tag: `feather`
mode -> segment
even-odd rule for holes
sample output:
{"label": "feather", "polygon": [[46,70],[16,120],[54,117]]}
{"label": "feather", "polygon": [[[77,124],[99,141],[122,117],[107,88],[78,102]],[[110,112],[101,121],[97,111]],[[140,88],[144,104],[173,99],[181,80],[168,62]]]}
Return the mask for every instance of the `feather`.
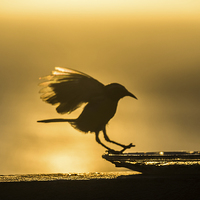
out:
{"label": "feather", "polygon": [[41,99],[44,101],[53,105],[55,104],[59,104],[57,108],[56,109],[59,114],[69,113],[75,110],[83,104],[89,102],[92,98],[96,98],[104,93],[104,85],[95,79],[86,74],[83,73],[72,69],[67,68],[55,67],[55,71],[52,71],[52,75],[49,75],[45,77],[39,78],[46,80],[38,85],[43,87],[40,91],[41,94],[42,92]]}

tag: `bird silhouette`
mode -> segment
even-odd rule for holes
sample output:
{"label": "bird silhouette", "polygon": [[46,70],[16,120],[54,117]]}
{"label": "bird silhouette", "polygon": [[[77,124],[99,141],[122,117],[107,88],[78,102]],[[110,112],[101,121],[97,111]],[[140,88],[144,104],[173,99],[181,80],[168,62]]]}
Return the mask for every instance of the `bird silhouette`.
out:
{"label": "bird silhouette", "polygon": [[[71,69],[67,68],[55,67],[55,71],[52,71],[52,75],[40,78],[46,80],[38,85],[43,86],[43,87],[40,91],[41,95],[41,99],[46,102],[53,105],[58,104],[57,109],[56,107],[57,112],[61,114],[70,113],[79,108],[82,104],[86,104],[82,112],[77,119],[64,119],[60,118],[54,119],[39,120],[38,122],[46,123],[57,122],[67,122],[71,124],[74,128],[85,133],[94,132],[95,134],[96,141],[101,145],[107,149],[108,153],[123,153],[126,149],[136,146],[131,143],[128,145],[124,145],[114,141],[109,138],[106,132],[106,125],[113,116],[115,115],[118,103],[120,99],[126,96],[129,96],[137,99],[133,94],[128,91],[125,87],[117,83],[113,83],[106,85],[102,84],[97,80],[84,73]],[[99,136],[100,131],[102,131],[106,141],[113,143],[124,148],[120,151],[116,151],[110,148],[104,144],[100,141]]]}

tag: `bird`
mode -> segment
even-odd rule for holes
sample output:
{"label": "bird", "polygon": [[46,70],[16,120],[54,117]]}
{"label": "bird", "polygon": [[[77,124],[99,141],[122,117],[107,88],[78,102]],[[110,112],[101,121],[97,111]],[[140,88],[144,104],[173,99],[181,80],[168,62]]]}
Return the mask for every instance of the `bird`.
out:
{"label": "bird", "polygon": [[[95,133],[96,142],[103,146],[103,147],[107,149],[106,151],[111,154],[119,154],[124,152],[125,150],[135,146],[131,143],[128,145],[124,145],[120,143],[114,141],[109,138],[106,131],[106,126],[110,120],[115,115],[119,100],[127,96],[137,99],[137,97],[130,92],[122,85],[118,83],[113,83],[105,85],[88,75],[82,72],[70,68],[56,67],[52,74],[39,79],[45,80],[38,85],[43,87],[39,92],[41,94],[40,98],[45,102],[53,105],[57,105],[56,111],[60,114],[69,114],[84,104],[83,110],[79,116],[75,119],[68,119],[58,118],[52,119],[38,120],[37,122],[43,123],[62,122],[68,122],[71,126],[79,131],[86,133]],[[107,142],[110,142],[123,148],[119,151],[112,149],[100,141],[99,135],[102,130],[104,138]]]}

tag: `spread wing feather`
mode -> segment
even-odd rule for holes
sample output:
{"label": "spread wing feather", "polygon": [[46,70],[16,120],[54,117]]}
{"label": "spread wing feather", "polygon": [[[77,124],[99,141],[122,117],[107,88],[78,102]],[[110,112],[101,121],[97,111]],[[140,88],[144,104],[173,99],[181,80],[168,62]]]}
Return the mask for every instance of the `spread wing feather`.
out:
{"label": "spread wing feather", "polygon": [[53,105],[58,104],[59,104],[57,108],[56,107],[57,112],[62,114],[67,113],[69,113],[80,107],[82,103],[86,103],[90,101],[91,99],[96,97],[102,94],[104,90],[104,85],[95,79],[86,74],[83,73],[78,71],[66,68],[56,67],[55,66],[55,71],[52,71],[52,75],[47,76],[39,79],[41,79],[47,80],[46,81],[39,84],[39,85],[44,87],[40,90],[40,93],[42,93],[41,98],[44,101]]}

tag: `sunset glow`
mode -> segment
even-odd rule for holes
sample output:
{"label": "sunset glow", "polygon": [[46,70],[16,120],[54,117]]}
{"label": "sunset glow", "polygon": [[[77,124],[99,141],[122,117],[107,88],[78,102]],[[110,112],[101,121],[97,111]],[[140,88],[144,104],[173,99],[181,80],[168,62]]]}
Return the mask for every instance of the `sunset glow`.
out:
{"label": "sunset glow", "polygon": [[67,0],[69,1],[61,0],[48,0],[50,1],[42,0],[29,0],[31,1],[21,0],[16,1],[14,0],[8,1],[0,1],[0,7],[1,13],[30,14],[55,14],[55,13],[59,14],[86,13],[84,14],[93,13],[106,14],[129,13],[141,13],[146,14],[150,13],[154,14],[158,13],[163,14],[198,14],[200,7],[200,1],[191,1],[187,0],[183,1],[179,0],[162,0],[164,1],[154,0],[151,1],[147,0],[134,0],[136,1],[129,0],[123,1],[125,0],[118,0],[114,1],[108,0],[97,1],[89,0],[84,1],[82,0]]}
{"label": "sunset glow", "polygon": [[[94,134],[85,134],[74,129],[67,123],[39,124],[38,120],[57,118],[77,118],[84,107],[69,114],[61,115],[57,113],[55,107],[43,102],[40,98],[39,90],[50,83],[42,81],[52,81],[58,75],[63,75],[67,73],[63,68],[70,68],[87,74],[104,84],[119,83],[123,85],[131,92],[139,98],[137,102],[128,97],[120,100],[116,115],[110,121],[107,127],[109,138],[124,144],[132,143],[137,146],[125,152],[158,151],[162,152],[173,150],[199,151],[200,107],[199,108],[200,90],[200,55],[200,1],[178,0],[118,0],[114,1],[108,0],[97,1],[91,0],[82,1],[78,0],[10,0],[0,0],[0,56],[0,90],[1,94],[0,105],[0,144],[1,148],[0,157],[0,174],[33,173],[43,173],[111,171],[121,170],[101,158],[106,150],[96,143]],[[105,143],[110,147],[119,149],[114,145]],[[103,134],[99,135],[103,141]]]}

